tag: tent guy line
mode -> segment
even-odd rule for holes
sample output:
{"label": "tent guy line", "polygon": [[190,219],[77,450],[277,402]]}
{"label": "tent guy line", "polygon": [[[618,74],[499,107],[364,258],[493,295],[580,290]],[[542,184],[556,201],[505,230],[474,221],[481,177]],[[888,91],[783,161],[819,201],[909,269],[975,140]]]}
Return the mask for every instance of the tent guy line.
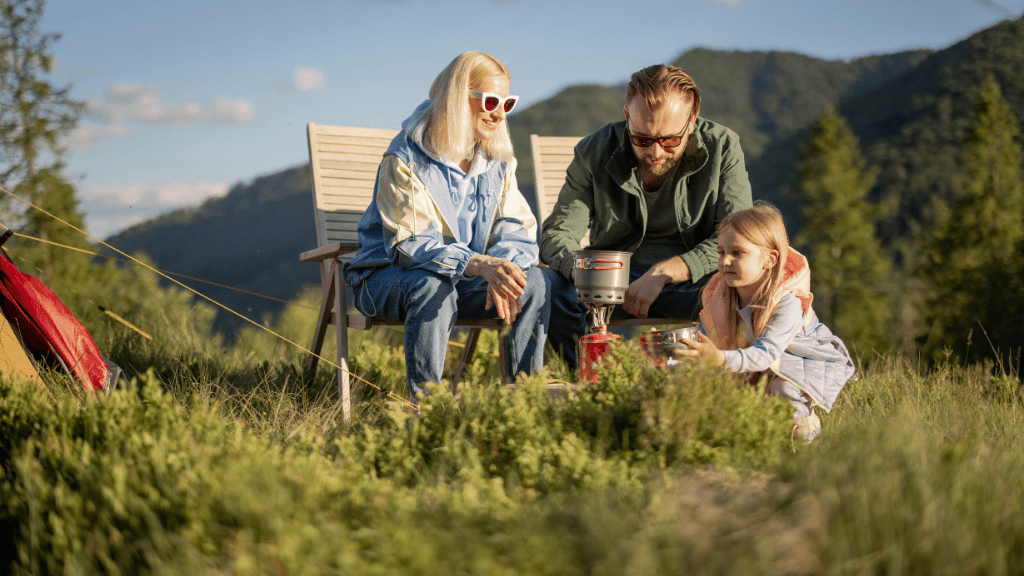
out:
{"label": "tent guy line", "polygon": [[[206,280],[175,272],[154,268],[153,269],[163,274],[167,274],[237,292],[283,303],[288,304],[291,302],[286,300]],[[14,236],[79,252],[118,262],[131,264],[131,261],[63,244],[16,232],[10,231]],[[299,304],[294,304],[300,307],[312,310],[316,308]]]}
{"label": "tent guy line", "polygon": [[309,350],[303,346],[233,310],[149,265],[139,260],[77,227],[37,206],[4,188],[0,186],[0,190],[26,205],[50,217],[64,225],[88,237],[98,243],[129,259],[131,262],[142,266],[215,305],[231,313],[306,353],[313,355],[338,370],[342,370],[359,381],[385,394],[385,396],[393,399],[417,411],[419,409],[415,404],[389,390],[384,389],[339,366],[335,363]]}
{"label": "tent guy line", "polygon": [[[72,287],[61,281],[60,277],[54,277],[49,281],[58,283],[64,287],[95,306],[101,311],[149,340],[153,340],[153,337],[111,310],[96,302],[90,298],[80,293]],[[70,246],[43,240],[13,232],[9,229],[5,236],[12,235],[24,238],[36,240],[56,246],[84,252],[88,254],[93,254],[93,253]],[[36,266],[32,265],[24,258],[17,254],[11,256],[18,259],[23,265],[34,267],[39,273],[43,271]]]}
{"label": "tent guy line", "polygon": [[[283,303],[309,310],[317,310],[317,308],[223,284],[198,278],[184,274],[152,267],[154,271],[179,277],[233,291]],[[59,243],[20,233],[8,229],[8,234],[23,239],[30,240],[66,249],[71,250],[121,263],[134,264],[132,261],[107,255],[101,253]],[[94,304],[102,311],[147,337],[151,339],[149,335],[107,309],[82,295],[66,284],[62,285]],[[458,347],[465,347],[465,343],[449,340],[448,345]],[[398,330],[402,328],[393,326],[380,326],[381,329]],[[498,357],[497,353],[492,350],[487,350],[488,355]],[[24,258],[18,258],[25,264]]]}

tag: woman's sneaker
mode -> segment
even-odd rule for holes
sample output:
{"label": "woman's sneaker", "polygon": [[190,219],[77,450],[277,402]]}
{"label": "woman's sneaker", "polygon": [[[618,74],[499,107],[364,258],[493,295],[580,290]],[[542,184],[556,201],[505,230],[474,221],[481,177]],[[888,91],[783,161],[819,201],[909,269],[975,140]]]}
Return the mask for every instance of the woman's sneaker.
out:
{"label": "woman's sneaker", "polygon": [[817,415],[812,411],[809,415],[802,418],[796,419],[793,432],[793,437],[798,437],[808,444],[821,433],[821,422]]}

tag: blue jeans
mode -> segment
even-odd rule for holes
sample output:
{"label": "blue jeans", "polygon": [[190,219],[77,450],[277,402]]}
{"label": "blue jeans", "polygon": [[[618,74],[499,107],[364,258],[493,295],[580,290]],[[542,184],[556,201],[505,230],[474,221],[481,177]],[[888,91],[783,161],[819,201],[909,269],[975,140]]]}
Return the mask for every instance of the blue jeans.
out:
{"label": "blue jeans", "polygon": [[[362,314],[404,323],[404,345],[411,396],[414,401],[427,382],[440,382],[448,341],[456,319],[498,318],[495,306],[485,310],[487,283],[481,275],[463,279],[446,277],[427,270],[391,266],[376,271],[353,288],[355,306]],[[511,325],[511,332],[507,339],[510,381],[520,372],[532,373],[542,368],[544,347],[547,338],[550,304],[546,277],[536,266],[526,270],[527,281],[522,298],[522,311]]]}
{"label": "blue jeans", "polygon": [[[551,323],[548,340],[572,370],[578,368],[578,358],[577,349],[580,338],[587,332],[587,310],[585,305],[578,300],[575,285],[553,268],[545,268],[545,273],[549,279],[551,295]],[[697,321],[700,308],[700,294],[707,281],[668,283],[648,309],[648,318],[688,318]],[[648,271],[646,267],[630,265],[630,284]],[[612,315],[613,319],[635,318],[622,309],[621,305],[617,305]]]}

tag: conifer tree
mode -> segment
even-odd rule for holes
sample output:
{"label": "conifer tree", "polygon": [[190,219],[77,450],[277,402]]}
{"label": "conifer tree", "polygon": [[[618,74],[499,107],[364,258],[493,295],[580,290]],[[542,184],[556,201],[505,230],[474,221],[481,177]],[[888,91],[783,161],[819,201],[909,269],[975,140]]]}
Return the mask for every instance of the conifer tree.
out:
{"label": "conifer tree", "polygon": [[883,288],[892,265],[882,252],[875,230],[878,210],[866,201],[867,194],[874,184],[876,173],[866,168],[860,153],[858,140],[847,123],[837,111],[830,107],[811,127],[808,138],[803,147],[799,167],[799,192],[802,202],[803,229],[794,242],[810,259],[815,311],[828,326],[861,354],[890,348],[889,324],[891,316],[890,299]]}
{"label": "conifer tree", "polygon": [[[70,86],[57,88],[49,80],[53,58],[49,51],[59,35],[41,33],[38,28],[44,6],[44,0],[0,0],[0,185],[37,206],[44,207],[54,215],[81,228],[84,217],[78,210],[73,187],[61,174],[62,141],[75,126],[84,104],[70,98]],[[54,219],[21,204],[4,194],[0,206],[4,224],[45,241],[71,245],[81,248],[89,246],[84,236]],[[60,259],[56,251],[63,250],[52,245],[28,245],[23,254],[31,254],[35,265],[49,265]]]}
{"label": "conifer tree", "polygon": [[927,259],[920,272],[931,293],[924,306],[928,330],[925,346],[936,358],[949,349],[959,357],[976,359],[1020,347],[1020,318],[1011,318],[1010,312],[1021,307],[1022,295],[1014,294],[1011,286],[1020,284],[1022,245],[1024,241],[1024,185],[1021,172],[1024,153],[1018,140],[1019,126],[995,79],[990,76],[981,88],[972,123],[966,134],[960,184],[963,195],[953,208],[944,212],[928,245]]}

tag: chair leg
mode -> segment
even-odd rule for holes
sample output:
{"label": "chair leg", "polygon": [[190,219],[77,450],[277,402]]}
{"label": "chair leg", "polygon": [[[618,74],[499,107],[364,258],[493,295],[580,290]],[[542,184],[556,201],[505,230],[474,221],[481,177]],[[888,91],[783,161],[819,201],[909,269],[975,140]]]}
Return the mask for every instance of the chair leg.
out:
{"label": "chair leg", "polygon": [[310,378],[314,377],[326,334],[327,327],[330,322],[335,303],[335,287],[336,287],[334,270],[330,268],[322,273],[324,277],[322,301],[312,343],[310,349],[312,353],[308,356],[306,364],[306,373]]}
{"label": "chair leg", "polygon": [[344,422],[349,422],[351,417],[351,396],[350,375],[348,363],[349,354],[347,333],[348,325],[348,317],[346,301],[345,285],[341,276],[341,266],[336,258],[331,265],[332,284],[336,287],[335,293],[334,314],[336,329],[338,375],[338,397],[342,405]]}
{"label": "chair leg", "polygon": [[506,329],[499,329],[498,337],[499,357],[499,367],[501,382],[504,384],[511,384],[508,374],[509,358],[508,360],[507,345],[508,333]]}
{"label": "chair leg", "polygon": [[469,333],[462,353],[458,364],[452,377],[451,388],[452,394],[456,395],[458,383],[474,352],[481,329],[479,328],[472,328]]}

